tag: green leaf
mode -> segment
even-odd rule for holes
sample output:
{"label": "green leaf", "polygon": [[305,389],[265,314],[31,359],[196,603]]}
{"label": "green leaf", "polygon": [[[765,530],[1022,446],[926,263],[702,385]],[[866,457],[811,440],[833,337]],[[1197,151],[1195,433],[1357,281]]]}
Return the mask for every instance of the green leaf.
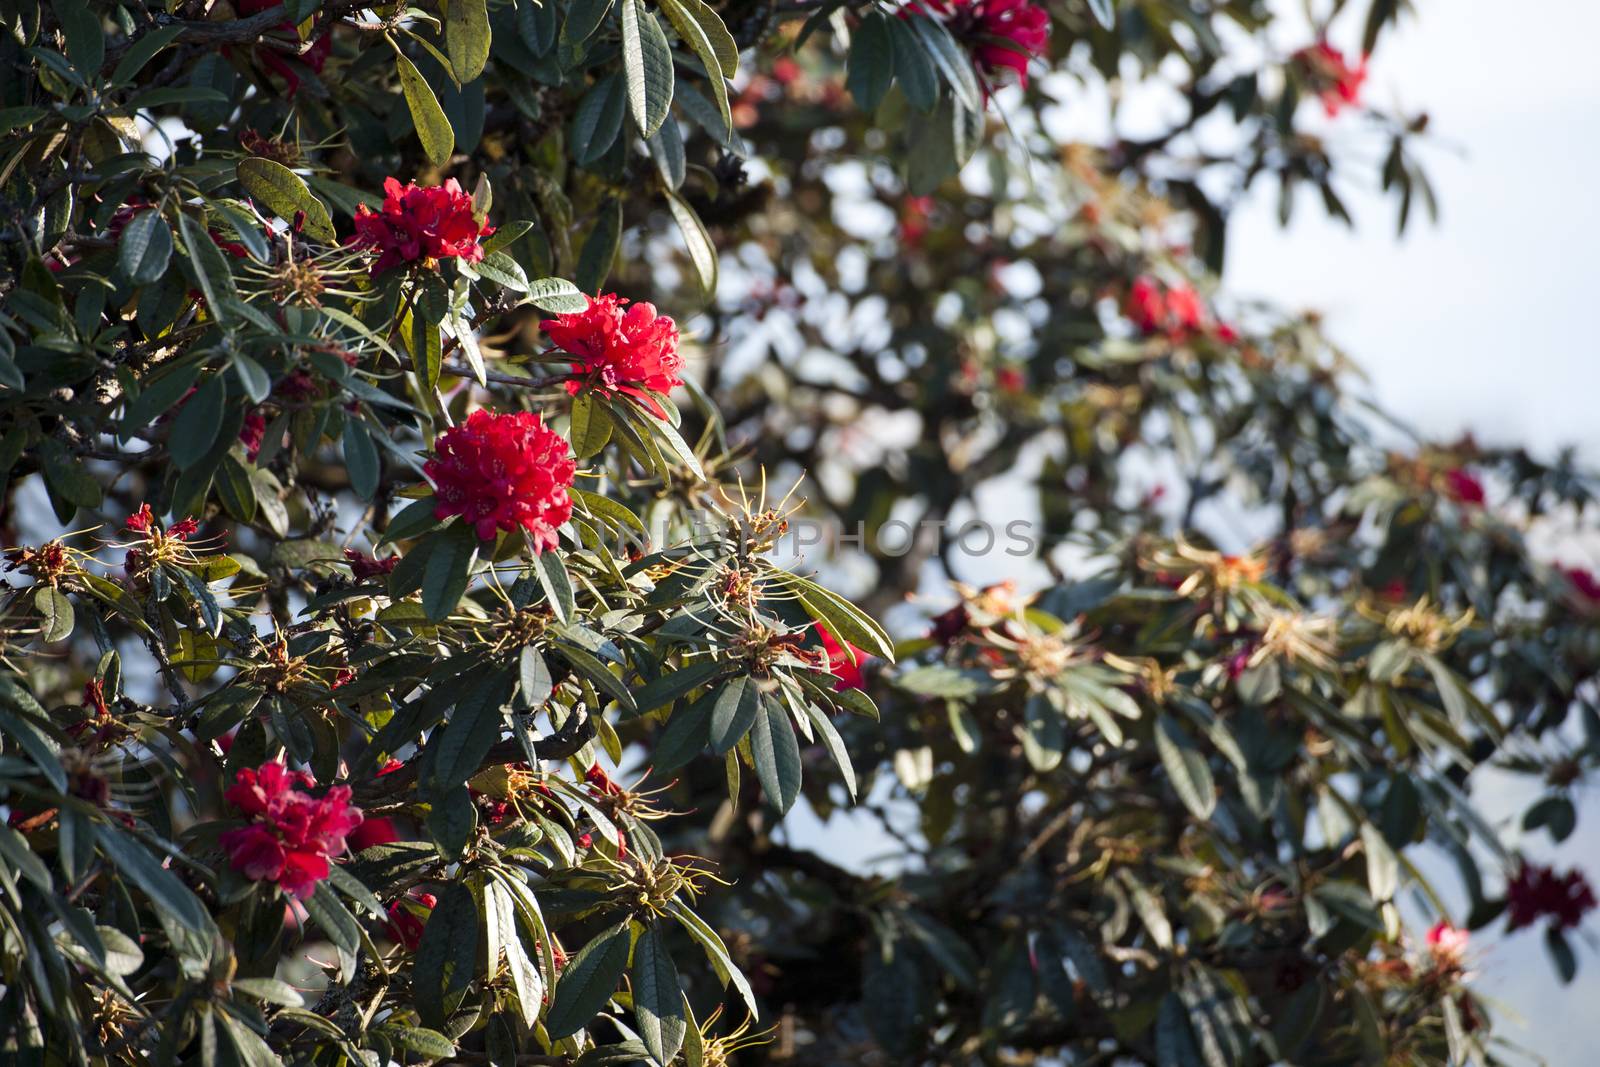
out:
{"label": "green leaf", "polygon": [[576,285],[562,278],[551,277],[531,281],[527,289],[529,302],[540,309],[553,314],[565,314],[585,311],[588,305],[588,299]]}
{"label": "green leaf", "polygon": [[547,663],[537,647],[528,645],[523,647],[519,655],[519,681],[522,701],[527,707],[536,710],[543,706],[553,692],[554,682]]}
{"label": "green leaf", "polygon": [[1114,0],[1087,0],[1092,14],[1101,27],[1107,30],[1114,30],[1115,23]]}
{"label": "green leaf", "polygon": [[[725,80],[736,73],[738,56],[737,46],[714,11],[696,0],[659,0],[659,6],[680,37],[701,61],[707,72],[707,77],[722,124],[721,139],[731,141],[733,125]],[[706,29],[713,24],[721,31],[715,38]],[[687,93],[679,93],[680,101],[693,98]]]}
{"label": "green leaf", "polygon": [[530,287],[525,273],[520,265],[506,253],[502,251],[488,253],[479,263],[472,267],[478,274],[507,288],[520,293],[527,293]]}
{"label": "green leaf", "polygon": [[716,693],[709,693],[685,708],[680,709],[671,715],[651,754],[651,766],[656,773],[664,774],[680,767],[702,751],[709,744],[709,725],[715,702]]}
{"label": "green leaf", "polygon": [[230,266],[213,239],[188,212],[179,212],[179,229],[196,276],[195,280],[203,295],[212,314],[220,316],[223,304],[238,299]]}
{"label": "green leaf", "polygon": [[181,25],[169,25],[145,32],[137,38],[119,60],[112,74],[112,83],[118,85],[129,84],[143,67],[158,53],[182,35],[186,28]]}
{"label": "green leaf", "polygon": [[690,205],[674,191],[664,190],[669,209],[683,236],[702,293],[708,297],[715,296],[718,280],[718,258],[716,248],[703,223]]}
{"label": "green leaf", "polygon": [[1554,925],[1547,926],[1545,937],[1547,950],[1556,968],[1559,978],[1563,984],[1568,984],[1576,977],[1577,967],[1575,955],[1568,941],[1560,928]]}
{"label": "green leaf", "polygon": [[118,242],[118,271],[131,285],[149,285],[159,280],[167,270],[173,248],[173,240],[170,227],[159,211],[152,209],[137,211],[124,228]]}
{"label": "green leaf", "polygon": [[172,871],[168,869],[141,844],[123,831],[105,823],[96,823],[95,836],[100,849],[119,871],[145,894],[163,918],[170,918],[198,937],[209,937],[214,929],[209,915],[199,900]]}
{"label": "green leaf", "polygon": [[620,15],[623,63],[630,111],[641,134],[648,138],[658,130],[669,112],[673,95],[674,77],[670,47],[655,15],[644,9],[640,0],[621,0]]}
{"label": "green leaf", "polygon": [[553,1002],[545,1021],[550,1038],[558,1040],[576,1033],[591,1021],[610,999],[627,967],[631,940],[631,920],[625,920],[594,938],[570,960],[557,981]]}
{"label": "green leaf", "polygon": [[79,459],[68,452],[65,446],[53,437],[43,439],[39,446],[45,483],[53,495],[77,507],[92,508],[99,506],[102,496],[99,483]]}
{"label": "green leaf", "polygon": [[1155,739],[1160,758],[1171,782],[1180,799],[1197,819],[1208,820],[1216,808],[1215,783],[1207,759],[1173,718],[1164,715],[1157,724]]}
{"label": "green leaf", "polygon": [[436,536],[423,574],[422,591],[424,612],[430,622],[442,621],[455,609],[468,584],[471,566],[477,554],[480,543],[475,528],[465,521],[459,520]]}
{"label": "green leaf", "polygon": [[667,904],[667,910],[702,947],[715,972],[724,985],[733,985],[743,1000],[752,1020],[759,1019],[759,1006],[749,982],[732,960],[725,945],[713,929],[680,899],[674,899]]}
{"label": "green leaf", "polygon": [[581,252],[576,270],[576,284],[585,292],[599,292],[610,273],[620,247],[623,217],[620,201],[611,198],[598,210],[598,216]]}
{"label": "green leaf", "polygon": [[694,689],[707,683],[724,669],[721,663],[706,660],[680,669],[668,670],[636,691],[635,700],[640,713],[647,713],[678,699]]}
{"label": "green leaf", "polygon": [[905,18],[887,18],[891,41],[895,74],[902,91],[913,107],[922,112],[931,112],[938,97],[937,75],[933,63],[921,38]]}
{"label": "green leaf", "polygon": [[562,44],[569,46],[580,44],[591,36],[599,26],[611,8],[612,0],[575,0],[569,6],[566,18],[561,28],[560,37]]}
{"label": "green leaf", "polygon": [[53,6],[66,41],[66,51],[75,69],[87,80],[95,80],[104,61],[105,39],[100,17],[85,0],[54,0]]}
{"label": "green leaf", "polygon": [[571,619],[575,611],[575,596],[570,577],[559,553],[555,551],[545,551],[535,558],[533,570],[559,622],[565,623]]}
{"label": "green leaf", "polygon": [[971,58],[959,47],[943,23],[919,13],[909,15],[909,21],[926,47],[928,54],[954,93],[957,101],[971,111],[980,112],[985,104],[975,75]]}
{"label": "green leaf", "polygon": [[364,422],[352,415],[346,415],[342,438],[344,456],[352,487],[358,496],[369,501],[374,497],[380,480],[381,464],[378,450]]}
{"label": "green leaf", "polygon": [[769,802],[782,814],[787,812],[799,794],[801,783],[801,765],[800,752],[792,723],[782,705],[770,695],[764,695],[759,702],[760,709],[750,729],[751,750],[758,778]]}
{"label": "green leaf", "polygon": [[847,88],[861,109],[868,112],[875,111],[890,87],[894,75],[893,44],[885,15],[873,9],[865,15],[852,35],[846,83]]}
{"label": "green leaf", "polygon": [[772,579],[794,590],[809,615],[822,624],[838,639],[859,647],[869,653],[893,662],[895,657],[893,643],[879,624],[839,595],[809,580],[785,571],[774,570],[769,572]]}
{"label": "green leaf", "polygon": [[[384,1029],[381,1033],[393,1040],[395,1045],[426,1059],[438,1060],[453,1058],[456,1053],[456,1047],[445,1035],[435,1030],[421,1027],[397,1027]],[[461,0],[452,0],[452,9]]]}
{"label": "green leaf", "polygon": [[449,160],[454,146],[454,132],[438,101],[434,91],[414,64],[397,50],[395,58],[398,76],[414,125],[428,161],[435,166],[443,167]]}
{"label": "green leaf", "polygon": [[428,1027],[444,1029],[449,1016],[464,997],[475,975],[480,939],[480,919],[473,893],[463,880],[446,883],[429,916],[414,959],[412,980],[414,1000],[421,1020]]}
{"label": "green leaf", "polygon": [[687,1019],[677,970],[667,950],[657,924],[646,926],[635,947],[632,974],[632,992],[640,1037],[657,1064],[666,1067],[676,1056],[683,1043],[687,1030]]}
{"label": "green leaf", "polygon": [[75,625],[75,615],[72,603],[65,593],[52,585],[42,584],[37,587],[33,597],[34,606],[40,617],[40,639],[48,644],[69,638]]}
{"label": "green leaf", "polygon": [[258,157],[247,157],[237,164],[237,174],[240,184],[249,194],[279,217],[292,223],[298,214],[304,214],[303,231],[316,240],[331,244],[337,240],[337,234],[326,206],[314,196],[305,181],[288,168],[272,160]]}
{"label": "green leaf", "polygon": [[750,729],[760,709],[760,691],[755,681],[746,675],[732,680],[717,692],[710,722],[709,741],[716,755],[722,755],[732,749]]}
{"label": "green leaf", "polygon": [[169,440],[169,453],[175,467],[180,471],[187,470],[207,455],[216,441],[223,422],[223,413],[227,394],[225,378],[222,374],[212,374],[180,408],[173,422]]}
{"label": "green leaf", "polygon": [[610,438],[612,431],[611,419],[604,404],[596,401],[592,390],[585,389],[572,399],[570,434],[575,459],[584,459],[599,452]]}
{"label": "green leaf", "polygon": [[463,84],[473,81],[482,73],[490,54],[491,34],[486,0],[450,0],[446,20],[446,43],[450,64],[458,81]]}
{"label": "green leaf", "polygon": [[439,787],[451,787],[461,785],[478,772],[484,759],[499,737],[504,724],[504,706],[511,693],[512,676],[509,671],[496,671],[477,682],[454,708],[448,721],[429,744],[433,754],[433,781]]}
{"label": "green leaf", "polygon": [[437,504],[436,498],[431,495],[410,502],[392,517],[379,544],[408,539],[423,534],[438,525],[439,521],[434,514]]}
{"label": "green leaf", "polygon": [[622,76],[614,73],[599,80],[582,98],[573,116],[570,142],[573,159],[581,165],[588,165],[600,159],[611,147],[621,132],[623,115],[626,109],[626,93]]}

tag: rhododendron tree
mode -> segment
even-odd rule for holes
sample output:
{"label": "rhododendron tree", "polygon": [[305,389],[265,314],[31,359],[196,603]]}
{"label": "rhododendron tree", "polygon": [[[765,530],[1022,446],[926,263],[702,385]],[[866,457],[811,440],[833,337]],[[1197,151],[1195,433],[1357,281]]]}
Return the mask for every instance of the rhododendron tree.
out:
{"label": "rhododendron tree", "polygon": [[[1303,191],[1340,219],[1347,175],[1383,185],[1404,224],[1433,197],[1418,160],[1423,117],[1362,102],[1402,3],[1314,5],[1310,22],[1258,4],[1115,0],[751,4],[742,0],[466,0],[374,9],[336,0],[200,4],[1,3],[0,192],[8,208],[0,271],[0,1060],[42,1063],[1143,1063],[1167,1065],[1507,1061],[1501,1018],[1472,991],[1493,936],[1541,938],[1569,981],[1596,902],[1585,872],[1546,853],[1575,832],[1578,793],[1600,756],[1600,611],[1584,560],[1535,553],[1545,516],[1587,531],[1595,480],[1569,457],[1415,439],[1382,425],[1317,317],[1236,304],[1225,282],[1229,204],[1268,185],[1286,218]],[[1153,71],[1180,90],[1173,124],[1150,138],[1063,145],[1052,120]],[[1540,795],[1518,819],[1477,810],[1484,768],[1528,777]],[[1233,153],[1195,150],[1198,124],[1233,126]],[[1317,136],[1332,114],[1349,144]]]}

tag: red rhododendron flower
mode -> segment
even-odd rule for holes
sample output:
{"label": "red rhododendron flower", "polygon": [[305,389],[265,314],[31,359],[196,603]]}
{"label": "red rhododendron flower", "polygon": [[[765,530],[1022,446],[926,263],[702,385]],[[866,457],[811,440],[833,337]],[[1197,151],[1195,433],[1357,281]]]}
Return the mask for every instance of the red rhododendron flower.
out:
{"label": "red rhododendron flower", "polygon": [[1360,90],[1367,76],[1367,56],[1362,56],[1357,64],[1351,65],[1342,52],[1324,41],[1298,51],[1294,58],[1307,73],[1322,102],[1327,115],[1332,118],[1345,108],[1359,105]]}
{"label": "red rhododendron flower", "polygon": [[1140,276],[1131,284],[1124,313],[1140,331],[1148,335],[1160,332],[1164,329],[1167,321],[1167,309],[1165,296],[1158,282],[1148,276]]}
{"label": "red rhododendron flower", "polygon": [[565,438],[544,426],[540,415],[524,412],[497,414],[481,409],[437,438],[435,456],[425,463],[424,472],[437,488],[436,519],[459,515],[474,527],[480,540],[494,539],[496,530],[526,529],[536,554],[557,546],[557,529],[571,517],[572,505],[568,490],[576,469]]}
{"label": "red rhododendron flower", "polygon": [[263,443],[267,425],[265,417],[258,409],[253,409],[246,415],[238,440],[244,444],[248,459],[253,463],[258,457]]}
{"label": "red rhododendron flower", "polygon": [[429,892],[413,892],[391,903],[387,910],[388,919],[386,931],[391,939],[408,951],[414,952],[420,944],[428,916],[437,903],[436,897]]}
{"label": "red rhododendron flower", "polygon": [[1000,368],[996,373],[995,380],[997,388],[1003,392],[1014,394],[1023,392],[1027,384],[1026,374],[1021,368],[1010,366]]}
{"label": "red rhododendron flower", "polygon": [[1029,60],[1044,54],[1050,34],[1050,18],[1046,9],[1027,0],[932,0],[928,6],[945,17],[953,36],[969,45],[974,65],[982,74],[993,77],[1004,70],[1016,71],[1020,85],[1027,85],[1026,69]]}
{"label": "red rhododendron flower", "polygon": [[1169,289],[1166,295],[1166,303],[1169,330],[1174,330],[1187,332],[1199,330],[1204,323],[1205,311],[1198,294],[1191,286],[1179,285]]}
{"label": "red rhododendron flower", "polygon": [[473,215],[472,200],[452,178],[439,187],[419,187],[413,182],[403,187],[391,176],[384,183],[385,198],[381,211],[375,212],[365,205],[359,206],[355,220],[356,235],[350,241],[357,246],[378,250],[380,254],[370,271],[374,277],[396,266],[456,257],[470,263],[480,262],[485,254],[478,240],[495,232],[493,228],[479,223]]}
{"label": "red rhododendron flower", "polygon": [[865,689],[863,666],[869,655],[864,651],[851,644],[841,642],[825,627],[817,624],[815,631],[828,657],[828,670],[836,677],[835,690]]}
{"label": "red rhododendron flower", "polygon": [[1549,917],[1554,928],[1565,929],[1577,926],[1587,912],[1597,906],[1596,896],[1582,871],[1574,869],[1560,876],[1551,867],[1528,864],[1523,864],[1507,887],[1506,900],[1509,930],[1515,930],[1532,924],[1541,918]]}
{"label": "red rhododendron flower", "polygon": [[361,810],[349,804],[349,787],[333,787],[321,798],[304,791],[316,784],[308,773],[290,770],[274,759],[255,769],[242,768],[224,795],[226,800],[252,821],[246,826],[226,832],[218,840],[228,854],[232,869],[255,881],[275,881],[288,894],[303,900],[313,894],[316,884],[329,876],[331,860],[347,851],[347,837],[364,822]]}
{"label": "red rhododendron flower", "polygon": [[391,843],[401,839],[391,819],[386,818],[367,818],[347,836],[348,849],[353,853],[378,845]]}
{"label": "red rhododendron flower", "polygon": [[567,391],[573,395],[588,386],[608,396],[619,392],[636,398],[661,419],[667,414],[651,393],[666,395],[681,384],[682,357],[678,353],[679,333],[673,318],[659,314],[649,302],[631,303],[613,293],[589,299],[586,310],[542,321],[540,327],[560,349],[579,358],[571,367],[581,379],[567,382]]}
{"label": "red rhododendron flower", "polygon": [[1442,476],[1444,494],[1457,503],[1475,506],[1483,506],[1487,500],[1484,487],[1477,477],[1464,468],[1454,468],[1444,472]]}
{"label": "red rhododendron flower", "polygon": [[359,581],[392,573],[400,558],[397,554],[381,558],[367,555],[354,548],[344,549],[344,558],[350,566],[353,576]]}
{"label": "red rhododendron flower", "polygon": [[[276,50],[268,46],[262,46],[253,50],[268,69],[284,78],[289,97],[295,95],[300,85],[300,77]],[[316,37],[305,51],[297,56],[298,61],[316,73],[321,73],[332,50],[332,39],[325,33]],[[241,17],[257,14],[278,5],[279,0],[240,0],[236,7]],[[298,39],[295,24],[286,21],[278,26]]]}

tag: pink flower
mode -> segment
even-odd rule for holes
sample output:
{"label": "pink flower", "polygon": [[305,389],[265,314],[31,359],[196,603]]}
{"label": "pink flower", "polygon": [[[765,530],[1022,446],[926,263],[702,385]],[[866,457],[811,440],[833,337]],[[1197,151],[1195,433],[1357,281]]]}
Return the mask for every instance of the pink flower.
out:
{"label": "pink flower", "polygon": [[349,804],[349,787],[334,787],[320,798],[303,791],[316,783],[306,772],[291,771],[274,759],[255,769],[242,768],[224,795],[226,800],[250,820],[249,824],[222,834],[218,842],[228,853],[232,869],[255,881],[275,881],[288,894],[304,900],[330,872],[329,860],[347,851],[347,837],[364,822],[361,810]]}
{"label": "pink flower", "polygon": [[572,505],[569,491],[576,469],[565,438],[544,426],[540,415],[523,412],[499,414],[480,409],[438,437],[434,457],[425,462],[424,472],[437,488],[436,519],[458,515],[474,526],[480,540],[492,540],[497,530],[526,529],[537,553],[554,548],[558,542],[557,529],[571,517]]}
{"label": "pink flower", "polygon": [[683,361],[678,351],[679,333],[673,318],[657,314],[656,308],[648,302],[631,303],[613,293],[589,299],[586,310],[542,321],[540,327],[556,346],[578,358],[571,370],[582,379],[567,382],[567,390],[572,396],[589,387],[607,396],[621,393],[637,399],[661,419],[667,415],[652,393],[666,395],[682,384]]}
{"label": "pink flower", "polygon": [[479,223],[473,215],[472,200],[452,177],[439,187],[419,187],[413,182],[403,187],[392,176],[384,181],[385,199],[380,212],[374,212],[364,204],[359,206],[355,220],[356,233],[350,244],[380,251],[370,273],[376,276],[396,266],[421,263],[426,266],[439,259],[456,257],[468,263],[480,262],[485,254],[478,240],[493,233],[493,228]]}
{"label": "pink flower", "polygon": [[1468,931],[1457,928],[1445,921],[1439,921],[1429,931],[1426,940],[1432,954],[1440,963],[1459,967],[1469,946],[1470,936]]}
{"label": "pink flower", "polygon": [[1582,871],[1575,869],[1559,876],[1552,867],[1524,863],[1507,886],[1506,903],[1509,930],[1520,929],[1548,916],[1555,929],[1566,929],[1578,926],[1586,913],[1597,906],[1596,896]]}

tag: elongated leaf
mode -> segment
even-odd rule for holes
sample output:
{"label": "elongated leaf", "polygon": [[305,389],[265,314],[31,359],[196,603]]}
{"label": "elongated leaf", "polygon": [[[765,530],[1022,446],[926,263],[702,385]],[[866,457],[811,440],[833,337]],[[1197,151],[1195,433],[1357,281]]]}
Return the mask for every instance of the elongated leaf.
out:
{"label": "elongated leaf", "polygon": [[594,225],[582,249],[576,271],[576,284],[585,292],[598,292],[609,275],[619,250],[622,228],[622,208],[619,200],[610,199],[600,208]]}
{"label": "elongated leaf", "polygon": [[[659,6],[680,37],[701,61],[706,69],[709,83],[723,127],[718,135],[724,142],[732,139],[733,126],[730,103],[725,80],[734,74],[737,66],[737,49],[730,36],[725,44],[716,42],[705,32],[706,21],[700,18],[690,6],[691,0],[659,0]],[[687,111],[694,96],[691,90],[679,93],[680,105]],[[731,49],[733,62],[725,66],[718,53],[726,53]]]}
{"label": "elongated leaf", "polygon": [[959,47],[943,23],[922,14],[911,14],[909,21],[926,47],[929,56],[954,93],[958,102],[971,111],[980,112],[983,107],[983,100],[970,57]]}
{"label": "elongated leaf", "polygon": [[866,14],[852,35],[846,82],[847,88],[861,109],[869,112],[876,109],[889,89],[894,74],[893,45],[886,16],[874,9]]}
{"label": "elongated leaf", "polygon": [[213,315],[221,316],[224,304],[238,299],[229,264],[207,231],[187,212],[179,212],[179,228],[196,275],[196,281]]}
{"label": "elongated leaf", "polygon": [[429,162],[436,166],[444,166],[451,156],[455,139],[453,130],[439,103],[436,95],[416,66],[405,56],[397,52],[395,57],[398,77],[418,136]]}
{"label": "elongated leaf", "polygon": [[441,621],[454,610],[467,586],[471,567],[480,543],[473,525],[459,521],[436,536],[424,570],[422,585],[424,611],[430,621]]}
{"label": "elongated leaf", "polygon": [[528,288],[528,301],[542,310],[555,314],[563,314],[580,312],[586,309],[589,301],[582,291],[573,283],[561,278],[550,277],[531,281]]}
{"label": "elongated leaf", "polygon": [[705,226],[689,204],[674,191],[664,191],[669,209],[682,234],[702,293],[709,297],[716,293],[718,281],[718,260],[716,248]]}
{"label": "elongated leaf", "polygon": [[711,716],[709,739],[714,753],[721,755],[732,749],[750,729],[759,711],[760,690],[750,677],[737,677],[717,692]]}
{"label": "elongated leaf", "polygon": [[574,160],[585,165],[599,160],[610,148],[621,132],[623,116],[627,107],[624,81],[619,74],[611,74],[595,83],[580,101],[573,118],[571,132],[571,147]]}
{"label": "elongated leaf", "polygon": [[569,961],[556,984],[554,999],[546,1019],[546,1026],[551,1039],[559,1039],[575,1033],[589,1023],[610,999],[627,967],[631,940],[631,921],[625,920],[596,937]]}
{"label": "elongated leaf", "polygon": [[655,134],[668,114],[672,99],[674,78],[670,46],[654,14],[644,9],[641,0],[620,0],[623,65],[630,111],[641,134],[647,138]]}
{"label": "elongated leaf", "polygon": [[480,938],[481,923],[473,893],[463,881],[454,881],[446,884],[429,916],[416,952],[412,978],[414,999],[422,1022],[429,1027],[443,1029],[449,1015],[465,995],[475,974]]}
{"label": "elongated leaf", "polygon": [[599,452],[610,438],[612,427],[611,420],[604,405],[597,402],[591,390],[585,390],[573,398],[570,421],[570,435],[575,458],[584,459]]}
{"label": "elongated leaf", "polygon": [[306,234],[319,241],[331,243],[337,240],[337,234],[326,206],[314,196],[302,178],[278,162],[260,157],[248,157],[238,162],[237,172],[240,183],[249,194],[279,217],[291,222],[303,214],[303,229]]}
{"label": "elongated leaf", "polygon": [[801,784],[800,752],[794,730],[787,713],[780,703],[768,694],[759,699],[759,710],[750,729],[751,749],[758,778],[769,802],[781,813],[786,813],[798,795]]}
{"label": "elongated leaf", "polygon": [[433,751],[433,780],[439,786],[459,786],[477,773],[484,758],[499,738],[504,724],[503,707],[511,692],[510,672],[496,671],[476,683],[455,707],[448,722],[430,744]]}
{"label": "elongated leaf", "polygon": [[451,0],[447,11],[446,30],[446,43],[450,64],[458,81],[463,84],[473,81],[482,73],[490,54],[491,34],[486,0]]}
{"label": "elongated leaf", "polygon": [[106,823],[98,823],[95,827],[95,836],[99,848],[121,873],[147,896],[162,917],[169,917],[198,937],[209,937],[213,930],[211,919],[199,900],[178,877],[138,842],[124,832]]}
{"label": "elongated leaf", "polygon": [[212,374],[182,406],[173,422],[168,451],[174,464],[179,470],[187,470],[209,453],[221,430],[226,393],[225,377],[221,374]]}
{"label": "elongated leaf", "polygon": [[906,19],[888,18],[886,22],[889,29],[894,59],[895,74],[902,91],[913,107],[922,112],[931,112],[938,97],[937,73],[922,38]]}
{"label": "elongated leaf", "polygon": [[381,471],[380,457],[376,446],[365,424],[358,418],[346,416],[343,434],[343,450],[352,488],[363,499],[372,500],[378,487]]}
{"label": "elongated leaf", "polygon": [[683,1043],[687,1029],[683,995],[679,985],[678,973],[656,924],[647,925],[635,946],[632,973],[632,990],[640,1037],[657,1064],[666,1067],[676,1056]]}
{"label": "elongated leaf", "polygon": [[56,642],[69,638],[75,626],[75,613],[71,601],[66,594],[55,586],[44,584],[37,587],[33,597],[33,605],[39,616],[40,639],[46,642]]}
{"label": "elongated leaf", "polygon": [[124,228],[118,242],[118,270],[131,285],[148,285],[159,280],[167,270],[173,248],[173,240],[170,226],[157,210],[143,210],[137,212]]}
{"label": "elongated leaf", "polygon": [[1193,742],[1170,717],[1163,717],[1157,725],[1155,739],[1160,757],[1175,790],[1185,805],[1198,819],[1208,819],[1214,811],[1216,803],[1215,785],[1209,765],[1204,755],[1195,747]]}

